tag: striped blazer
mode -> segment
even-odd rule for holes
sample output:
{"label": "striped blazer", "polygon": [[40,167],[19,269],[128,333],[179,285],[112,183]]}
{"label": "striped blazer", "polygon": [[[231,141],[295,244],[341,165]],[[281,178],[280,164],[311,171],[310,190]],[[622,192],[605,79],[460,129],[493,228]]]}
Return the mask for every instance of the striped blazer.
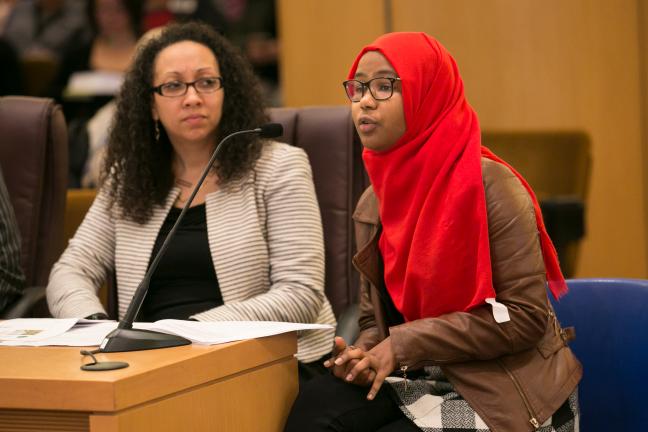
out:
{"label": "striped blazer", "polygon": [[3,174],[0,168],[0,314],[22,294],[25,284],[25,276],[23,273],[21,265],[21,249],[20,234],[15,215],[13,206],[5,183]]}
{"label": "striped blazer", "polygon": [[[206,197],[206,212],[208,241],[224,304],[193,316],[200,321],[257,320],[335,324],[335,318],[324,292],[324,254],[321,221],[309,162],[303,150],[282,143],[268,142],[253,170],[244,178],[227,185]],[[115,269],[117,279],[119,315],[123,317],[136,288],[145,274],[158,233],[180,190],[173,187],[164,206],[156,207],[150,220],[143,225],[121,218],[117,206],[109,208],[106,192],[101,190],[65,251],[52,270],[47,290],[47,297],[50,309],[54,317],[82,317],[105,311],[96,294],[108,275]],[[298,336],[298,360],[305,362],[317,360],[331,350],[334,329],[302,332]]]}

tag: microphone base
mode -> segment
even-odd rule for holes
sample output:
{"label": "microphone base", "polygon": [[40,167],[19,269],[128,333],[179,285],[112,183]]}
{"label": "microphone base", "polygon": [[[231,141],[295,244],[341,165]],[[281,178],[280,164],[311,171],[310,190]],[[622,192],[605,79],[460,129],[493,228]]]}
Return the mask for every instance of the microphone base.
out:
{"label": "microphone base", "polygon": [[141,329],[118,329],[114,330],[106,336],[100,347],[100,352],[120,352],[146,350],[164,348],[187,345],[191,344],[191,341],[180,336]]}

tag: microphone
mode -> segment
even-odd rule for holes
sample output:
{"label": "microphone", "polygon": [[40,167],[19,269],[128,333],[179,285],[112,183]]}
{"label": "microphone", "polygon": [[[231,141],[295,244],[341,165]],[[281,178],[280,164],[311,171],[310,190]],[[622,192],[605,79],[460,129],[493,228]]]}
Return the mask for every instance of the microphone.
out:
{"label": "microphone", "polygon": [[192,343],[188,339],[178,336],[147,330],[133,329],[133,323],[139,311],[148,290],[151,278],[185,214],[208,174],[224,144],[230,139],[236,136],[248,134],[257,134],[263,138],[273,138],[281,136],[283,132],[282,124],[275,123],[269,123],[257,128],[234,132],[223,138],[217,145],[199,180],[170,231],[136,290],[132,298],[124,318],[119,322],[118,327],[106,336],[99,348],[100,352],[118,352],[144,350],[186,345]]}

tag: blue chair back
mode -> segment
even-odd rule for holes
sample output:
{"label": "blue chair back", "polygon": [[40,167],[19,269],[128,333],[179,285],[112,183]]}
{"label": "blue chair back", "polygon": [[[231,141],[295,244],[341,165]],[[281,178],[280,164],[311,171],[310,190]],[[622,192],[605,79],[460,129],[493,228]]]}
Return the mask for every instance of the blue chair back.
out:
{"label": "blue chair back", "polygon": [[583,365],[584,373],[579,388],[581,415],[581,430],[589,432],[606,431],[631,431],[648,430],[648,280],[618,279],[571,279],[567,281],[569,289],[567,295],[553,303],[557,316],[563,327],[575,326],[577,338],[569,345]]}

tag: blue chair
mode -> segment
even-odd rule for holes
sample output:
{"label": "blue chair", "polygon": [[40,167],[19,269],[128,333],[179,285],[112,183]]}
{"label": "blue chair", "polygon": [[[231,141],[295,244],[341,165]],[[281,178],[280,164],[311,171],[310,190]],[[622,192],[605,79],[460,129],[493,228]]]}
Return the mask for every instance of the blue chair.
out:
{"label": "blue chair", "polygon": [[553,303],[557,316],[563,327],[575,326],[577,338],[569,345],[583,365],[584,375],[579,387],[579,394],[581,413],[581,430],[588,432],[607,431],[648,431],[648,280],[624,279],[571,279],[567,281],[569,289],[567,295]]}

